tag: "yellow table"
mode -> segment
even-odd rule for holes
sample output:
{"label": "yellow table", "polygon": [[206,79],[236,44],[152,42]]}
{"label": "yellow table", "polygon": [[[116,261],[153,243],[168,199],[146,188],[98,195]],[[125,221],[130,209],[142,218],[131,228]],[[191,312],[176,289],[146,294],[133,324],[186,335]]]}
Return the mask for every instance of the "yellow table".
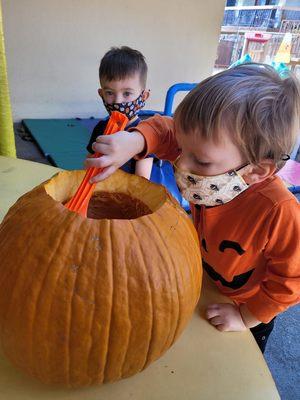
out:
{"label": "yellow table", "polygon": [[[203,317],[205,306],[211,302],[227,301],[217,291],[206,277],[199,306],[186,330],[177,342],[164,356],[138,375],[116,383],[80,390],[65,390],[46,387],[17,371],[0,354],[0,399],[7,400],[126,400],[223,400],[257,400],[280,399],[273,380],[262,355],[259,350],[250,332],[221,333],[211,326]],[[0,157],[0,221],[11,204],[15,202],[19,196],[55,173],[59,169],[27,161]]]}

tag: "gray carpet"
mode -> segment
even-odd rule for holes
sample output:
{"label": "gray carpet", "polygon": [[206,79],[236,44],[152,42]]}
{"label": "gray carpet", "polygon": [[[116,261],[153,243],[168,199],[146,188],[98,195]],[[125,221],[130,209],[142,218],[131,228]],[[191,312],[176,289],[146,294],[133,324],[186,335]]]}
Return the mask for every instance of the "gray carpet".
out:
{"label": "gray carpet", "polygon": [[270,336],[264,355],[279,392],[282,400],[296,400],[300,399],[300,315],[300,304],[291,308],[277,317],[273,331]]}

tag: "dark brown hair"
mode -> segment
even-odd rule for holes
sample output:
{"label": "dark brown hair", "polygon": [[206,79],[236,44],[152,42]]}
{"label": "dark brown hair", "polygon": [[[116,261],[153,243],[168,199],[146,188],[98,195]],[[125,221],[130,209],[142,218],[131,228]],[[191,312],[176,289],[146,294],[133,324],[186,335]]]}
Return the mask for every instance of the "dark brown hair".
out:
{"label": "dark brown hair", "polygon": [[297,130],[299,126],[300,94],[299,82],[288,70],[282,78],[273,67],[263,64],[249,63],[232,68],[210,77],[202,82],[186,96],[175,111],[175,128],[186,134],[195,133],[207,138],[212,138],[217,141],[221,139],[221,133],[224,128],[231,134],[234,142],[249,162],[255,164],[266,158],[272,159],[278,168],[283,167],[286,155],[290,153],[296,140]]}
{"label": "dark brown hair", "polygon": [[145,61],[145,57],[138,51],[126,46],[120,47],[113,47],[105,54],[100,63],[99,72],[100,83],[104,79],[108,81],[119,80],[132,76],[136,73],[139,73],[142,86],[145,88],[147,76],[147,65]]}

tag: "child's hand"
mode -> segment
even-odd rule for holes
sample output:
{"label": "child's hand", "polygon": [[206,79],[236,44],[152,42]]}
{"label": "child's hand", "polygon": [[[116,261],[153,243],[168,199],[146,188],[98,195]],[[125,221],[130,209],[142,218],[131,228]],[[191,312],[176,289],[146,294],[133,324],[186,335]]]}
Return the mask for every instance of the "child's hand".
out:
{"label": "child's hand", "polygon": [[123,165],[130,159],[144,150],[145,144],[145,138],[138,132],[132,132],[122,131],[112,135],[105,135],[99,136],[92,146],[93,150],[103,155],[98,158],[92,158],[88,157],[85,161],[85,167],[88,168],[92,167],[103,168],[103,171],[91,179],[91,183],[97,182],[106,178],[113,174],[117,169]]}
{"label": "child's hand", "polygon": [[235,305],[227,303],[220,303],[218,304],[212,304],[208,306],[206,312],[206,316],[210,323],[214,326],[220,331],[243,331],[247,329],[244,323],[240,313],[239,308]]}

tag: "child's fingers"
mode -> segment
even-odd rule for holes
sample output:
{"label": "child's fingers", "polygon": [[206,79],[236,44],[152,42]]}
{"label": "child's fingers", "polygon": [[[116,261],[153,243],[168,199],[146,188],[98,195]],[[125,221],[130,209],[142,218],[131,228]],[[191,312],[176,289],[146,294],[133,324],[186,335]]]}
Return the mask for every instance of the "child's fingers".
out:
{"label": "child's fingers", "polygon": [[207,309],[219,309],[220,308],[220,304],[216,303],[214,303],[209,305],[208,304]]}
{"label": "child's fingers", "polygon": [[207,308],[206,312],[206,316],[209,320],[215,317],[220,315],[219,310],[215,308]]}
{"label": "child's fingers", "polygon": [[124,133],[127,134],[129,133],[126,131],[120,131],[118,132],[117,132],[112,135],[101,135],[96,138],[96,142],[109,144],[113,141],[114,141],[113,137],[114,138],[118,137],[119,135]]}
{"label": "child's fingers", "polygon": [[217,316],[215,317],[214,317],[210,319],[209,320],[210,323],[215,326],[219,325],[224,324],[224,321],[222,317],[218,316]]}
{"label": "child's fingers", "polygon": [[86,168],[92,168],[90,167],[101,168],[105,168],[110,166],[113,164],[112,160],[110,156],[103,155],[103,156],[96,158],[90,158],[85,160],[84,164]]}
{"label": "child's fingers", "polygon": [[102,172],[97,175],[90,180],[91,183],[95,183],[99,181],[101,181],[107,178],[114,173],[117,169],[117,167],[113,165],[112,165],[108,167],[103,169]]}
{"label": "child's fingers", "polygon": [[222,332],[225,332],[229,330],[228,326],[225,324],[220,324],[215,326],[216,328],[217,329]]}
{"label": "child's fingers", "polygon": [[92,144],[92,148],[94,151],[95,152],[102,154],[109,154],[111,151],[111,145],[107,143],[103,143],[95,142]]}

